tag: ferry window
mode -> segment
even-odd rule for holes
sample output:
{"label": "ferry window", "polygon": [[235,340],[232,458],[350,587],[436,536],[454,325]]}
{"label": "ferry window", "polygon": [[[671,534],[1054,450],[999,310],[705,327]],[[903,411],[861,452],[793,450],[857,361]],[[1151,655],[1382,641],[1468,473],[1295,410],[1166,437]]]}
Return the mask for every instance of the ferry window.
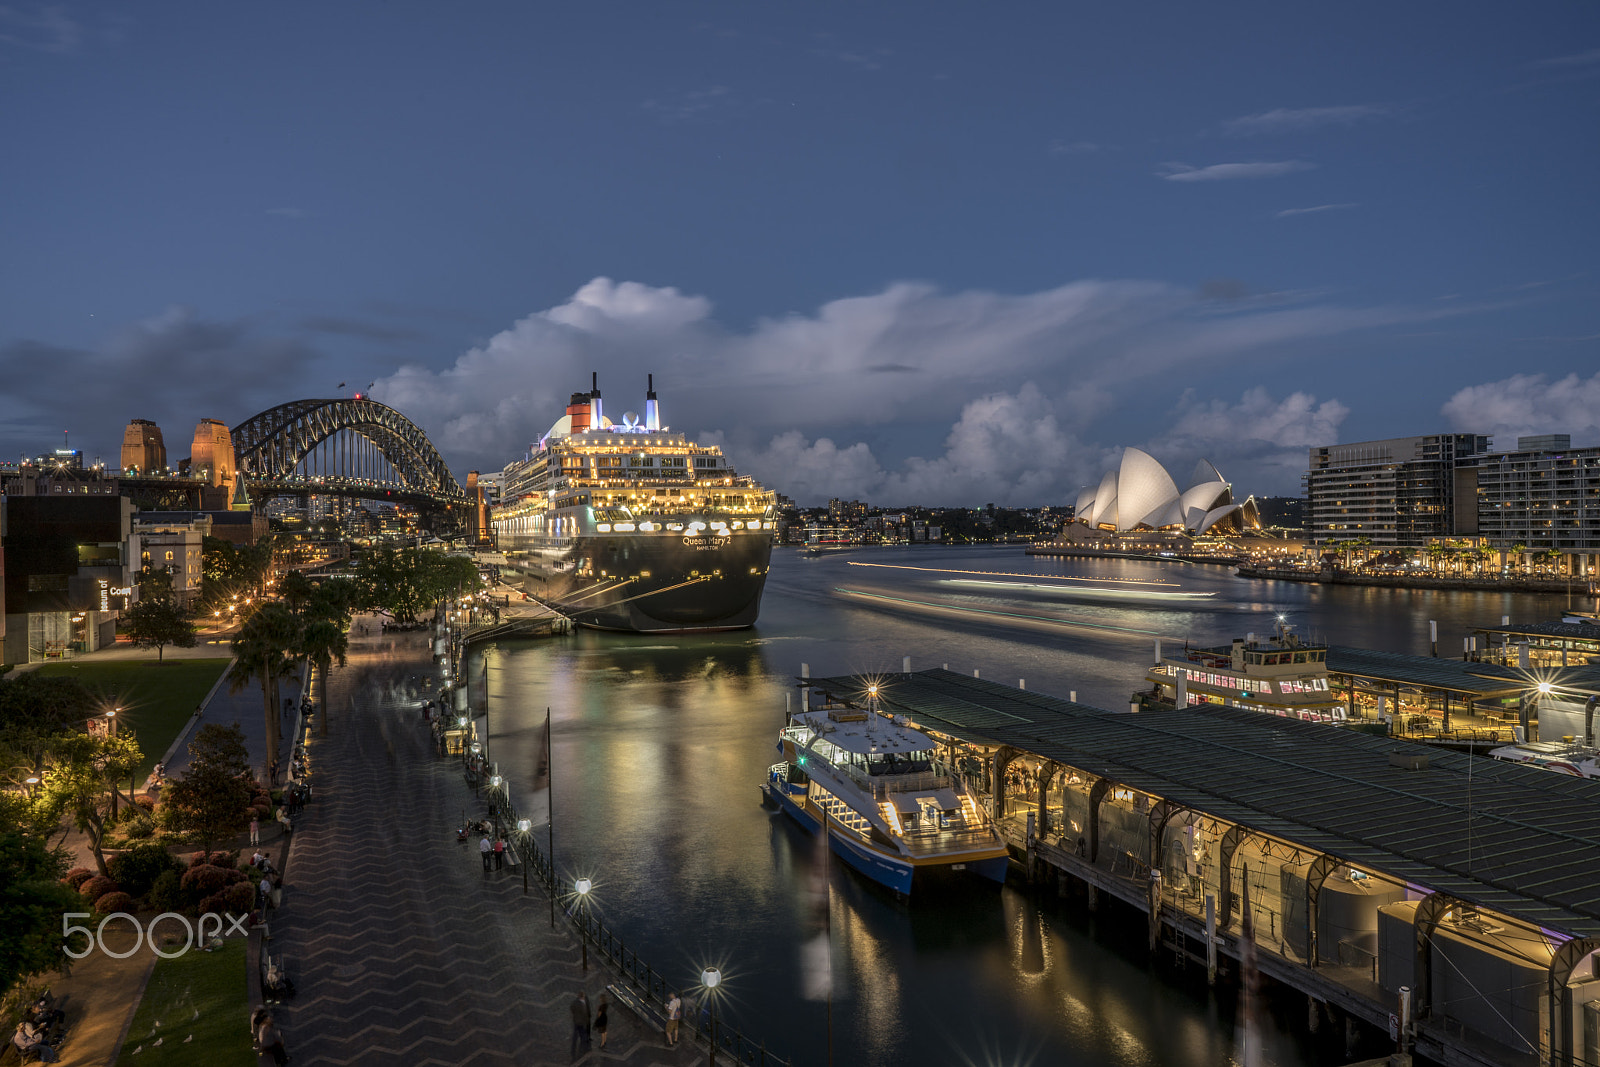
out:
{"label": "ferry window", "polygon": [[1306,663],[1306,653],[1296,653],[1294,656],[1294,663]]}
{"label": "ferry window", "polygon": [[630,456],[628,459],[628,466],[638,468],[646,468],[655,466],[653,457],[647,456]]}

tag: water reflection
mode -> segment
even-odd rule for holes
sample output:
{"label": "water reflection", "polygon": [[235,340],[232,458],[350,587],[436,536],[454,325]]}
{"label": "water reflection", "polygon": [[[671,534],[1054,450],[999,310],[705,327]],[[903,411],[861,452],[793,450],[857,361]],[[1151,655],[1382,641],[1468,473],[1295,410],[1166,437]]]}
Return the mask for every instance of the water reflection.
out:
{"label": "water reflection", "polygon": [[[1304,635],[1337,643],[1427,652],[1427,619],[1437,619],[1446,651],[1477,624],[1552,616],[1560,598],[1309,586],[1241,581],[1222,568],[1024,557],[1020,552],[907,548],[871,554],[871,562],[1086,579],[1087,584],[1214,594],[1181,602],[1065,599],[1024,588],[979,589],[943,583],[951,574],[850,566],[850,559],[775,554],[760,625],[749,632],[678,639],[585,632],[543,642],[502,645],[490,654],[492,754],[523,809],[548,706],[552,713],[556,853],[560,867],[596,879],[600,914],[643,957],[687,989],[708,960],[725,970],[726,1018],[801,1064],[827,1063],[824,1005],[801,999],[798,951],[809,930],[805,894],[816,851],[797,825],[760,807],[757,797],[801,662],[819,674],[900,670],[901,656],[991,678],[1119,709],[1141,683],[1155,635],[1207,645],[1269,628],[1273,614],[1285,613]],[[834,1044],[836,1062],[1211,1066],[1232,1056],[1232,1004],[1226,993],[1213,997],[1199,978],[1152,970],[1145,961],[1144,924],[1108,910],[1090,918],[1080,900],[1035,895],[1018,887],[975,887],[902,905],[835,863],[830,872],[835,967]],[[1301,1011],[1285,1010],[1267,1040],[1273,1063],[1342,1063],[1342,1048],[1312,1048],[1301,1034]]]}

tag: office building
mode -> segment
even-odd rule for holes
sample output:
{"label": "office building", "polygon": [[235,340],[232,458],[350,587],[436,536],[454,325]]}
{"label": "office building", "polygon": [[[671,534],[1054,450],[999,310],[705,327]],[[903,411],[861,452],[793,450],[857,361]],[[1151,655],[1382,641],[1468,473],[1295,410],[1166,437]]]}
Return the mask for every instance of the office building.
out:
{"label": "office building", "polygon": [[133,530],[139,546],[139,564],[141,569],[164,569],[171,575],[174,600],[180,607],[189,608],[198,600],[202,590],[203,542],[205,537],[213,535],[213,521],[210,514],[203,512],[152,512],[136,514]]}
{"label": "office building", "polygon": [[[1311,448],[1308,472],[1304,478],[1305,524],[1309,538],[1316,543],[1367,538],[1372,545],[1421,547],[1431,539],[1476,531],[1475,483],[1468,473],[1458,493],[1457,471],[1471,468],[1490,445],[1489,436],[1470,434],[1437,434]],[[1458,529],[1458,511],[1466,520],[1467,529]]]}
{"label": "office building", "polygon": [[132,504],[119,495],[53,495],[0,496],[0,544],[5,552],[5,626],[4,662],[21,663],[59,657],[78,651],[93,651],[114,642],[117,613],[134,598],[134,573],[137,568],[137,541],[132,535]]}

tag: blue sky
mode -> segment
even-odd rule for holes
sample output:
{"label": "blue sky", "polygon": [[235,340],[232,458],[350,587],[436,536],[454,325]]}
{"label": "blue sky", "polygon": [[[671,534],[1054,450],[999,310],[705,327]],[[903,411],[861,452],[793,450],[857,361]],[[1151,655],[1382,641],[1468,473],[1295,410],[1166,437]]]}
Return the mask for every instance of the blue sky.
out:
{"label": "blue sky", "polygon": [[720,435],[739,464],[803,500],[860,494],[885,503],[1068,502],[1128,445],[1146,446],[1181,472],[1209,455],[1244,493],[1296,492],[1306,445],[1432,431],[1562,432],[1600,444],[1600,277],[1596,277],[1600,9],[1591,4],[858,4],[35,4],[6,0],[0,18],[0,456],[51,447],[65,428],[91,453],[113,457],[127,418],[155,418],[178,443],[202,416],[236,424],[273,403],[366,386],[425,426],[457,469],[498,467],[550,424],[566,396],[599,370],[610,410],[624,410],[652,370],[673,428]]}

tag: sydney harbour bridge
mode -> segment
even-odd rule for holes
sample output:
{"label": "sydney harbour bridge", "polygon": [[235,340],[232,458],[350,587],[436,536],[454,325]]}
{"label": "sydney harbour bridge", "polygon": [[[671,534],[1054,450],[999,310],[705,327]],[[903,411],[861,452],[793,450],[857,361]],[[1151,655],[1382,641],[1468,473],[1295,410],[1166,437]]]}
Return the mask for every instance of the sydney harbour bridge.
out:
{"label": "sydney harbour bridge", "polygon": [[[406,505],[417,509],[427,526],[437,532],[469,526],[472,518],[469,498],[425,433],[398,410],[364,397],[296,400],[261,412],[230,429],[234,467],[253,504],[277,497],[334,496]],[[163,507],[198,508],[210,484],[198,477],[124,471],[119,480],[128,492]],[[212,479],[217,490],[235,489],[231,470],[226,476]]]}

